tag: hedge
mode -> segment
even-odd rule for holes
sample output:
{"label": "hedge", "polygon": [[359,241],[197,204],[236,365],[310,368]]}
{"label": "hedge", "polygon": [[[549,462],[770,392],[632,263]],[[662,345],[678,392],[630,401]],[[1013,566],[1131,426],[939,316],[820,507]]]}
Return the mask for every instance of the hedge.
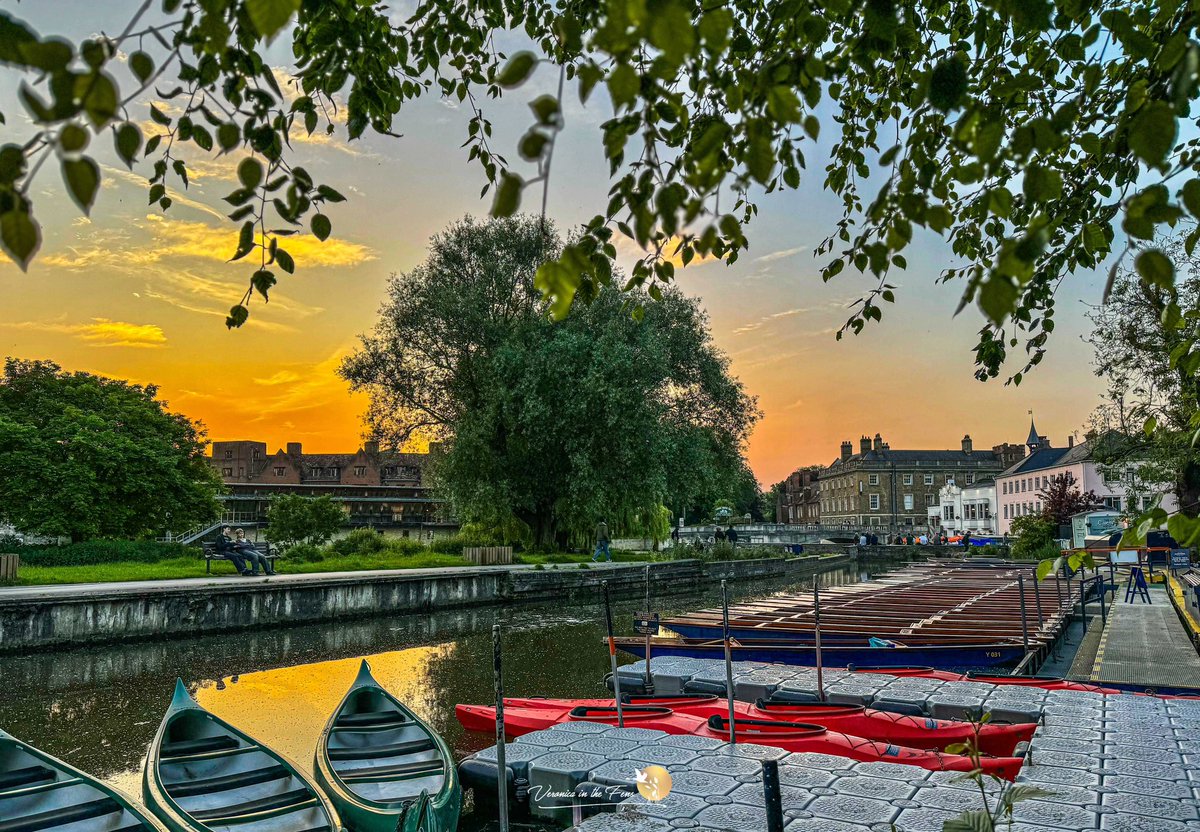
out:
{"label": "hedge", "polygon": [[181,544],[154,541],[94,540],[60,546],[22,546],[15,550],[24,564],[32,566],[83,566],[121,562],[134,562],[151,563],[169,559],[200,556],[200,549]]}

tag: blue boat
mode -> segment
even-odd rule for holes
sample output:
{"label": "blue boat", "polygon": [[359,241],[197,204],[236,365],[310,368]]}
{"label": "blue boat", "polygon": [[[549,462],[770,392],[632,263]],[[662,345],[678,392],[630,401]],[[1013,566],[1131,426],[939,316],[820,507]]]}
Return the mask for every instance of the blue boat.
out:
{"label": "blue boat", "polygon": [[[866,646],[822,646],[822,663],[829,667],[844,667],[851,664],[879,667],[908,667],[916,665],[948,670],[995,668],[1011,668],[1018,664],[1025,655],[1022,645],[1004,642],[968,645],[871,647]],[[805,666],[816,666],[816,650],[813,646],[777,641],[738,641],[731,645],[732,660]],[[723,642],[719,640],[688,640],[664,638],[654,638],[649,641],[652,657],[675,656],[721,660],[725,657]],[[616,638],[618,649],[640,658],[645,658],[646,640],[635,638]]]}

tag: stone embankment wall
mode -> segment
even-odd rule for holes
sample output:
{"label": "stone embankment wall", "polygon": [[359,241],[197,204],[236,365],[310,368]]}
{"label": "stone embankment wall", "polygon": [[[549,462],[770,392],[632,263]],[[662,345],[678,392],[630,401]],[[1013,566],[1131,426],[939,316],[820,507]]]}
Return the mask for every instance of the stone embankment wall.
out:
{"label": "stone embankment wall", "polygon": [[[486,567],[322,575],[284,576],[268,580],[217,579],[200,582],[166,582],[160,587],[108,585],[60,587],[23,587],[0,593],[0,653],[96,642],[165,637],[379,615],[429,612],[436,610],[596,596],[602,581],[607,580],[614,598],[639,597],[645,588],[645,564],[621,564],[587,569],[566,565],[544,570],[525,567]],[[731,581],[803,577],[852,565],[852,554],[821,558],[814,554],[801,557],[707,563],[692,559],[649,564],[652,589],[656,595],[686,592],[726,578]]]}

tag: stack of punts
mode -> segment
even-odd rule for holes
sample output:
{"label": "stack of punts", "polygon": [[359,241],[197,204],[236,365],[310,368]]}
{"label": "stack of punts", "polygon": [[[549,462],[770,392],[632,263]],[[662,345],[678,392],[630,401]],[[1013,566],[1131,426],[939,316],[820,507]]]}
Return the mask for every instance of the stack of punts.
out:
{"label": "stack of punts", "polygon": [[[941,667],[1009,667],[1019,662],[1029,650],[1037,650],[1055,642],[1081,593],[1078,581],[1036,581],[1031,564],[1000,563],[966,565],[918,564],[871,581],[821,590],[819,616],[823,660],[832,665],[869,664],[881,666],[919,664]],[[818,610],[812,593],[777,596],[729,607],[729,631],[736,660],[815,665]],[[651,640],[651,654],[719,658],[724,652],[722,609],[708,609],[664,620],[663,625],[679,634],[683,639]],[[624,651],[644,656],[645,640],[623,639],[618,642]]]}

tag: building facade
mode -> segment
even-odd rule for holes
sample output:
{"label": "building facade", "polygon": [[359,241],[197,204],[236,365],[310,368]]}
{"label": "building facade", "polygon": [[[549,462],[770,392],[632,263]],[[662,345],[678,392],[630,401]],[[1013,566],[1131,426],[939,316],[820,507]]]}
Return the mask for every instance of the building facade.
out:
{"label": "building facade", "polygon": [[923,527],[928,523],[929,509],[939,505],[939,490],[952,482],[966,487],[993,478],[1024,455],[1024,447],[1006,443],[987,450],[975,450],[970,435],[964,437],[958,450],[892,450],[877,432],[873,439],[863,436],[860,440],[857,454],[850,441],[842,442],[839,458],[821,472],[819,480],[819,509],[822,526],[843,525],[850,527],[877,526],[900,528]]}
{"label": "building facade", "polygon": [[996,517],[997,500],[995,479],[991,477],[975,478],[971,485],[961,485],[953,481],[942,487],[939,492],[938,504],[929,508],[928,523],[930,530],[944,532],[948,535],[957,535],[968,531],[974,535],[991,535],[999,533]]}
{"label": "building facade", "polygon": [[1076,443],[1070,436],[1066,447],[1053,447],[1045,436],[1040,436],[1031,422],[1027,456],[996,477],[999,529],[1000,534],[1010,533],[1013,520],[1024,515],[1040,514],[1044,508],[1042,492],[1056,476],[1065,476],[1083,492],[1094,491],[1105,508],[1134,515],[1150,507],[1161,493],[1161,506],[1169,513],[1176,510],[1177,502],[1164,486],[1140,483],[1136,475],[1137,465],[1133,462],[1116,467],[1099,465],[1095,458],[1098,443],[1105,440],[1091,435],[1086,442]]}
{"label": "building facade", "polygon": [[820,502],[819,481],[821,470],[817,465],[796,470],[781,483],[777,494],[776,513],[776,523],[795,525],[815,525],[820,523]]}
{"label": "building facade", "polygon": [[229,490],[223,497],[225,522],[247,525],[265,523],[271,497],[282,494],[299,494],[307,496],[330,496],[344,508],[347,526],[398,530],[402,534],[451,529],[455,526],[423,480],[429,454],[381,452],[377,443],[367,442],[354,453],[328,454],[304,454],[301,443],[289,442],[285,449],[268,453],[266,443],[247,440],[213,442],[209,460]]}

